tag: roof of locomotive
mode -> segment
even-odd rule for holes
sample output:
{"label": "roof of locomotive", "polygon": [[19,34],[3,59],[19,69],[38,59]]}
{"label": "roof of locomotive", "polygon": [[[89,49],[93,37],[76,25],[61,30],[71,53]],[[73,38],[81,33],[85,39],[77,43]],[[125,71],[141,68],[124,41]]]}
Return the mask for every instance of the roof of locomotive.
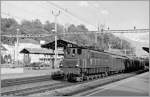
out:
{"label": "roof of locomotive", "polygon": [[104,53],[108,55],[111,55],[113,57],[118,58],[131,59],[127,56],[122,54],[113,53],[108,51],[105,51],[101,49],[95,48],[91,46],[79,46],[77,47],[71,47],[69,48],[74,48],[87,49],[87,50],[99,52]]}

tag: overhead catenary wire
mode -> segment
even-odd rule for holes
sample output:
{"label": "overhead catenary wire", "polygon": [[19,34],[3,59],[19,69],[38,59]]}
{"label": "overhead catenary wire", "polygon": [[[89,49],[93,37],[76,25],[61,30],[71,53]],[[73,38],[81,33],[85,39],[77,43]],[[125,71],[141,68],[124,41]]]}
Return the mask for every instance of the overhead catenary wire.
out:
{"label": "overhead catenary wire", "polygon": [[[128,30],[104,30],[103,33],[136,33],[149,32],[149,29],[132,29]],[[30,34],[22,35],[2,35],[0,36],[13,37],[44,37],[51,36],[55,35],[52,33],[50,34],[44,34],[34,35]],[[59,33],[60,35],[63,34],[61,35],[70,34],[68,35],[75,34],[83,34],[84,36],[85,32],[87,34],[95,33],[99,34],[99,32],[97,31],[88,31],[84,32],[73,32],[63,33]],[[78,17],[72,13],[62,8],[61,9],[70,15],[77,18],[77,19],[81,20],[85,22],[84,20],[83,20],[79,17]],[[14,17],[18,19],[22,20],[23,18],[16,16],[13,15],[13,16],[8,13],[2,12],[2,14],[9,16],[14,18]],[[20,26],[20,28],[24,29],[25,32],[32,32],[30,31],[29,31],[26,29]],[[43,29],[42,30],[44,31],[49,33],[49,32]]]}
{"label": "overhead catenary wire", "polygon": [[49,4],[52,5],[66,13],[75,18],[81,21],[94,27],[97,28],[97,26],[88,22],[88,21],[84,19],[73,13],[69,11],[69,10],[62,7],[57,4],[53,3],[49,1],[45,1]]}
{"label": "overhead catenary wire", "polygon": [[[139,29],[133,30],[135,29],[131,29],[129,30],[104,30],[103,33],[142,33],[149,32],[149,29]],[[43,29],[41,30],[47,33],[50,33],[48,34],[40,34],[36,35],[30,34],[22,35],[18,35],[18,37],[42,37],[53,36],[54,34],[47,31]],[[97,31],[87,31],[85,32],[71,32],[65,33],[67,32],[63,33],[59,33],[60,35],[73,34],[88,34],[95,33],[99,34],[99,32]],[[13,16],[8,13],[4,12],[1,12],[1,13],[10,17],[14,18],[14,17],[20,20],[23,20],[24,18],[16,16],[13,15]],[[16,35],[2,35],[0,36],[12,37],[16,37]],[[20,26],[19,27],[23,29],[24,29],[25,32],[32,32]],[[64,11],[66,10],[64,9],[63,9]]]}

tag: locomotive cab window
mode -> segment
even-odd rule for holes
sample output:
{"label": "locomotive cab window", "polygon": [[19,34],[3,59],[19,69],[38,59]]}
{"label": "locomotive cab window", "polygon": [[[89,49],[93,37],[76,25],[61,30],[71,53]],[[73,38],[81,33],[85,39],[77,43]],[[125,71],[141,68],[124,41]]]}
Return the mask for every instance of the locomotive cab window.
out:
{"label": "locomotive cab window", "polygon": [[69,47],[67,50],[67,54],[70,54],[70,50],[71,51]]}
{"label": "locomotive cab window", "polygon": [[82,50],[81,49],[77,49],[77,54],[81,55],[82,54]]}
{"label": "locomotive cab window", "polygon": [[74,48],[73,50],[72,48],[72,53],[75,54],[76,53]]}

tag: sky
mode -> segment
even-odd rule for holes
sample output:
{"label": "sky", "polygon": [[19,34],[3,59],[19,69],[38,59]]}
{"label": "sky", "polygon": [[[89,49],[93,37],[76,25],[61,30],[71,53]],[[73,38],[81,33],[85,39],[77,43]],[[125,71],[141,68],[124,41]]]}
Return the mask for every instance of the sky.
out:
{"label": "sky", "polygon": [[[148,29],[149,27],[149,1],[1,1],[1,16],[4,17],[12,17],[16,19],[19,23],[24,19],[28,20],[39,19],[43,24],[46,21],[54,22],[54,16],[52,13],[52,9],[55,15],[56,14],[57,14],[60,9],[60,14],[57,19],[57,22],[66,26],[66,27],[70,24],[76,24],[74,25],[84,24],[90,30],[97,30],[97,25],[100,24],[104,24],[106,28],[107,27],[109,26],[110,30],[120,30],[120,29],[124,30],[129,29],[133,29],[134,25],[138,29]],[[134,41],[139,41],[137,42],[149,44],[149,31],[148,33],[140,34],[124,34],[123,36],[130,39]],[[123,35],[118,34],[119,38]]]}
{"label": "sky", "polygon": [[[16,16],[20,18],[21,19],[17,19],[19,22],[23,19],[31,20],[36,18],[40,19],[43,23],[47,20],[51,21],[52,22],[54,21],[54,17],[51,12],[52,10],[56,13],[57,13],[59,9],[54,5],[57,5],[62,8],[67,10],[72,13],[76,16],[80,18],[80,19],[74,17],[61,10],[61,13],[58,18],[58,22],[64,24],[72,24],[70,23],[77,24],[86,24],[89,28],[89,29],[93,30],[97,29],[97,24],[104,24],[110,28],[111,29],[133,29],[134,25],[138,28],[148,28],[149,26],[149,5],[148,1],[0,1],[2,2],[1,11],[9,14],[14,17]],[[4,16],[3,13],[2,16]]]}

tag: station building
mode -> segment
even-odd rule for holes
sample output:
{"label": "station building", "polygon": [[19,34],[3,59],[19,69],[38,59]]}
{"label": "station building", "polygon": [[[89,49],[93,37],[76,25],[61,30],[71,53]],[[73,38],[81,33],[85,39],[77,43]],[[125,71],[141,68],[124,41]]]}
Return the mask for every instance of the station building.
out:
{"label": "station building", "polygon": [[[23,54],[24,58],[23,60],[25,64],[25,65],[29,65],[33,63],[38,63],[45,64],[45,66],[53,68],[52,67],[52,66],[54,63],[54,51],[52,49],[40,48],[25,48],[21,50],[20,53]],[[58,50],[58,58],[57,56],[58,61],[62,60],[63,58],[64,52],[62,50]]]}

